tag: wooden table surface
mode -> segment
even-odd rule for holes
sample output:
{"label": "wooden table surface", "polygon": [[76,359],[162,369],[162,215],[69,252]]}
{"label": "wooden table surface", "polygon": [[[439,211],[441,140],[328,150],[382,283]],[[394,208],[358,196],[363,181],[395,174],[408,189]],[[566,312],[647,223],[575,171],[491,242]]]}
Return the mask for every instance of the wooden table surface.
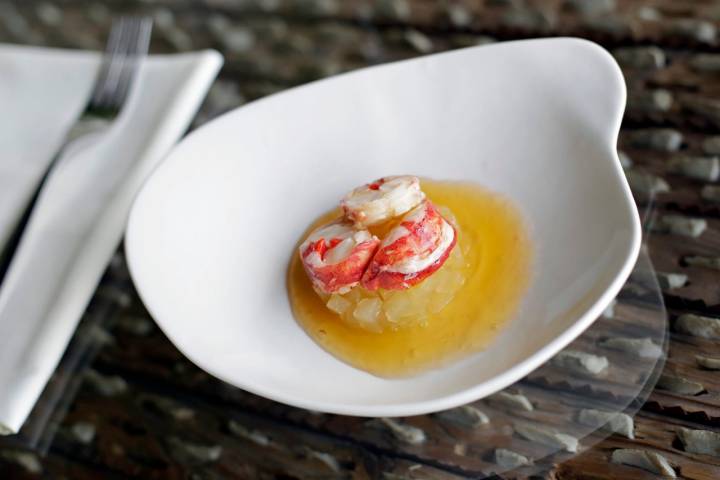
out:
{"label": "wooden table surface", "polygon": [[[521,38],[568,35],[590,38],[615,53],[628,83],[628,106],[618,142],[641,210],[654,198],[647,249],[657,271],[669,317],[670,343],[663,384],[651,393],[634,417],[634,440],[616,433],[574,455],[565,454],[544,458],[500,477],[572,479],[657,478],[662,458],[680,479],[720,479],[720,371],[712,359],[720,359],[720,192],[718,184],[720,144],[720,2],[660,0],[445,0],[137,0],[94,2],[84,0],[0,1],[0,42],[92,49],[101,49],[113,15],[132,12],[154,16],[153,53],[215,48],[223,52],[227,62],[195,122],[196,126],[227,110],[295,85],[356,68],[470,45]],[[314,413],[267,401],[215,380],[185,359],[154,325],[137,297],[120,253],[110,267],[67,354],[27,429],[27,438],[0,438],[0,478],[144,479],[299,478],[480,478],[492,475],[491,444],[480,444],[481,433],[466,429],[449,429],[430,416],[401,419],[400,423],[423,431],[429,441],[413,443],[368,425],[368,420]],[[610,460],[618,449],[634,449],[649,462],[644,469]],[[682,428],[701,431],[698,443],[682,439]],[[580,386],[567,382],[568,395]]]}

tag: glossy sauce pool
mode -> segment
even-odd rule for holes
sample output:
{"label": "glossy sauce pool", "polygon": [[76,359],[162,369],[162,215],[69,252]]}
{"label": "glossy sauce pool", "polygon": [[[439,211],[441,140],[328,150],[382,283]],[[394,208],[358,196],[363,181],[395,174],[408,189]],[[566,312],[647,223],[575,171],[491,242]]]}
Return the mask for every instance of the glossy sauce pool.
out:
{"label": "glossy sauce pool", "polygon": [[[449,208],[456,218],[458,234],[458,245],[464,254],[463,274],[466,280],[451,302],[436,314],[429,314],[424,324],[376,333],[346,323],[335,313],[329,310],[313,289],[303,269],[299,256],[294,252],[288,271],[288,288],[289,298],[296,320],[319,345],[337,358],[355,367],[382,377],[401,377],[416,374],[448,363],[483,349],[517,312],[523,295],[529,283],[531,271],[532,248],[525,222],[517,208],[506,198],[471,183],[422,180],[421,185],[428,197],[437,205]],[[338,216],[338,212],[331,212],[315,222],[309,231],[320,224]]]}

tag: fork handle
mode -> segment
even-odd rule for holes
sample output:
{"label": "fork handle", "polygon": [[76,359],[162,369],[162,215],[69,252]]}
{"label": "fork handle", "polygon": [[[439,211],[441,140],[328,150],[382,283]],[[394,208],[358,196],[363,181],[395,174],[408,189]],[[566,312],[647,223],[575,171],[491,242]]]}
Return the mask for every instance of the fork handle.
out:
{"label": "fork handle", "polygon": [[42,177],[6,243],[5,247],[0,252],[0,289],[7,273],[10,268],[13,259],[22,241],[23,234],[30,220],[41,193],[51,173],[62,158],[78,151],[89,138],[108,128],[109,122],[104,119],[89,115],[83,115],[73,126],[67,134],[59,150],[46,169]]}

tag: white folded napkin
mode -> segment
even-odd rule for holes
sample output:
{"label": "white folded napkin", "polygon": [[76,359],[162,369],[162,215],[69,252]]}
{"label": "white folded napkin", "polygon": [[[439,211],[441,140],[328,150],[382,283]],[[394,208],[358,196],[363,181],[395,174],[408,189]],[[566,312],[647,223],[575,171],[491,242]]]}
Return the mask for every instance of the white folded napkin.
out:
{"label": "white folded napkin", "polygon": [[[138,87],[132,91],[125,109],[107,133],[57,165],[38,201],[37,211],[27,228],[25,241],[13,260],[12,269],[0,289],[0,433],[15,433],[20,429],[58,363],[109,261],[121,240],[132,200],[144,180],[186,130],[222,63],[221,56],[212,50],[196,53],[148,57],[140,70]],[[22,210],[63,139],[87,101],[100,57],[93,53],[0,45],[0,213],[0,246],[4,245]]]}

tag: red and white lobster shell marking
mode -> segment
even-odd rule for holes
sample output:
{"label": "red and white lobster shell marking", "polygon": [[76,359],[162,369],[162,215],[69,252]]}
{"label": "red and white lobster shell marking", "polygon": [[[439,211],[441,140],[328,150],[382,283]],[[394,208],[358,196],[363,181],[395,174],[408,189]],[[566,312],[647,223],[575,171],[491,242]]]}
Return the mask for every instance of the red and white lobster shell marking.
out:
{"label": "red and white lobster shell marking", "polygon": [[367,230],[357,229],[351,224],[346,222],[341,219],[320,227],[312,232],[299,248],[299,252],[305,269],[315,288],[321,292],[330,294],[335,293],[346,293],[360,282],[361,278],[379,245],[380,241]]}
{"label": "red and white lobster shell marking", "polygon": [[357,188],[346,195],[341,202],[341,206],[347,218],[359,228],[375,225],[404,214],[418,205],[425,199],[425,194],[421,191],[419,179],[414,176],[405,175],[384,177],[373,182]]}
{"label": "red and white lobster shell marking", "polygon": [[444,219],[432,202],[425,200],[422,204],[411,211],[401,220],[400,224],[393,228],[383,240],[363,276],[361,283],[367,290],[375,290],[381,288],[388,290],[402,290],[421,282],[444,264],[456,243],[457,237],[454,227]]}

